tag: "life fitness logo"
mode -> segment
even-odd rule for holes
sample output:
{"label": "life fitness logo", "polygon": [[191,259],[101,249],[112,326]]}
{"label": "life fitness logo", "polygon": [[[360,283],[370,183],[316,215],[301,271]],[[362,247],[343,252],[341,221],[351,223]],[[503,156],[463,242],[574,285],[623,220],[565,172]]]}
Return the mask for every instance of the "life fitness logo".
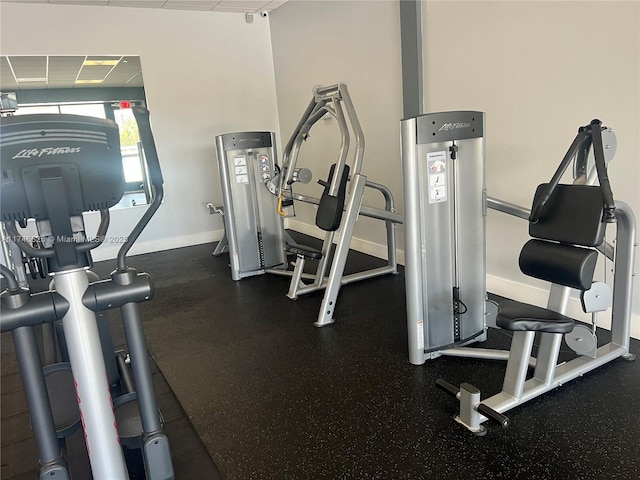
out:
{"label": "life fitness logo", "polygon": [[47,147],[40,149],[24,149],[17,153],[12,159],[24,158],[26,159],[36,157],[48,156],[53,155],[68,154],[77,153],[81,151],[81,147]]}
{"label": "life fitness logo", "polygon": [[446,123],[441,126],[439,130],[440,131],[450,131],[462,128],[468,128],[472,125],[471,124],[466,122],[462,122],[458,123]]}

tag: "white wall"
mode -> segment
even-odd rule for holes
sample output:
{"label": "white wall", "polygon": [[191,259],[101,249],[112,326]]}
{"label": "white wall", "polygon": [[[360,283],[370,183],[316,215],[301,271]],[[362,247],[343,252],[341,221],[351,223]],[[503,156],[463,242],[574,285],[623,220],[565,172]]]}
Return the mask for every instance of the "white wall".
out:
{"label": "white wall", "polygon": [[[213,137],[219,134],[252,129],[278,131],[278,121],[268,19],[256,17],[252,24],[246,24],[244,14],[169,10],[57,5],[26,5],[3,2],[0,6],[0,55],[81,55],[120,54],[140,56],[152,125],[165,180],[165,201],[131,253],[147,252],[218,240],[222,233],[222,219],[208,214],[205,204],[212,200],[222,205]],[[112,211],[110,236],[126,235],[137,221],[145,207]],[[118,245],[104,245],[95,251],[95,260],[113,257]],[[98,225],[97,215],[88,215],[87,226],[89,232]]]}
{"label": "white wall", "polygon": [[[396,1],[294,1],[288,2],[271,13],[271,30],[282,144],[285,145],[312,97],[312,88],[316,85],[331,85],[341,82],[347,86],[364,133],[366,143],[362,172],[370,180],[384,184],[390,188],[401,212],[402,191],[399,134],[402,107],[399,9]],[[320,197],[322,188],[315,182],[319,178],[326,179],[331,164],[337,162],[340,137],[336,121],[322,119],[311,129],[309,140],[303,144],[297,166],[310,168],[314,175],[313,183],[306,185],[295,185],[295,192]],[[357,224],[352,247],[384,255],[385,230],[382,222],[361,217]],[[318,235],[324,233],[315,227],[315,207],[297,203],[295,219],[288,224],[296,230]],[[365,196],[365,204],[380,208],[384,206],[379,193],[372,192]]]}
{"label": "white wall", "polygon": [[[550,179],[577,132],[577,128],[598,117],[616,132],[618,143],[617,153],[609,169],[609,175],[616,199],[625,201],[640,215],[640,77],[640,2],[569,2],[516,1],[484,2],[436,1],[424,3],[424,47],[426,100],[429,110],[456,109],[475,109],[487,112],[487,183],[489,194],[528,207],[536,186]],[[527,288],[522,285],[546,286],[541,282],[533,282],[522,275],[517,268],[518,251],[527,238],[526,223],[490,211],[487,227],[489,289],[497,293],[538,303],[545,303],[544,291]],[[636,316],[640,311],[640,286],[636,283],[634,309]],[[636,325],[635,335],[640,337],[640,325]]]}

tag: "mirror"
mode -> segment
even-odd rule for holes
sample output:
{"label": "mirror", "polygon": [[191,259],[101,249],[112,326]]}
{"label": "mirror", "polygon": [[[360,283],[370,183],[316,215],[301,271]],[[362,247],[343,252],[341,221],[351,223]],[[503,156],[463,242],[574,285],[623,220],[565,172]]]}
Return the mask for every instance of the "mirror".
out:
{"label": "mirror", "polygon": [[116,208],[147,204],[150,197],[148,177],[144,155],[135,120],[130,106],[146,104],[140,60],[138,56],[111,55],[107,56],[86,55],[82,56],[0,56],[0,81],[1,115],[19,115],[39,113],[67,113],[112,119],[119,125],[121,149],[126,183],[125,194]]}

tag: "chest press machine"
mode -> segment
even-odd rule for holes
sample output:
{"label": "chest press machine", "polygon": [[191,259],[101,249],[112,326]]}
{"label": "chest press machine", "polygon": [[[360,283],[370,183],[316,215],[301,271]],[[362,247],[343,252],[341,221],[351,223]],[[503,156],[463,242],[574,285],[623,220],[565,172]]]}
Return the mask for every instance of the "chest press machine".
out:
{"label": "chest press machine", "polygon": [[[0,127],[2,182],[2,221],[12,240],[28,255],[41,259],[56,290],[32,294],[28,288],[20,287],[10,269],[3,265],[2,272],[8,287],[2,294],[1,332],[11,331],[13,338],[40,458],[40,479],[69,479],[70,472],[58,442],[70,429],[60,422],[69,420],[60,407],[74,407],[81,420],[93,477],[104,480],[127,479],[129,474],[121,445],[141,449],[146,475],[149,480],[166,480],[174,478],[170,449],[156,402],[139,304],[153,297],[153,286],[148,275],[127,266],[125,256],[162,203],[163,181],[146,109],[135,106],[133,111],[145,149],[153,195],[150,205],[119,250],[116,269],[109,280],[97,281],[88,269],[91,265],[90,251],[105,240],[109,224],[109,208],[118,203],[124,192],[124,178],[117,125],[113,121],[75,115],[38,114],[3,118]],[[67,385],[51,386],[43,374],[33,326],[61,321],[65,344],[74,380]],[[109,352],[103,352],[104,334],[97,321],[97,313],[118,307],[122,317],[132,373],[123,369],[120,390],[124,395],[113,397],[111,373],[105,366]],[[100,211],[101,221],[94,239],[86,238],[82,213],[88,211]],[[16,223],[24,228],[28,219],[35,219],[40,241],[37,249],[17,230]]]}
{"label": "chest press machine", "polygon": [[[460,400],[460,413],[454,419],[476,435],[486,435],[485,421],[492,418],[506,428],[509,422],[505,412],[619,357],[629,360],[636,358],[629,351],[634,253],[636,229],[633,212],[624,202],[614,201],[608,179],[603,136],[607,138],[607,147],[615,143],[615,136],[597,120],[581,128],[550,182],[539,186],[534,198],[532,211],[486,196],[484,184],[484,153],[483,114],[479,112],[448,112],[421,116],[402,121],[403,172],[405,185],[405,212],[407,307],[410,362],[418,365],[441,355],[507,360],[502,392],[480,401],[480,390],[465,382],[458,388],[439,378],[435,385]],[[519,261],[523,273],[552,283],[546,309],[504,300],[497,305],[486,299],[484,279],[485,270],[484,218],[487,207],[528,220],[531,239],[522,249]],[[514,332],[510,351],[505,352],[465,346],[486,339],[485,325]],[[565,315],[572,290],[580,291],[583,310],[593,315],[593,327],[581,325]],[[599,252],[614,263],[613,297],[607,284],[592,281]],[[611,342],[598,347],[595,333],[597,312],[605,310],[611,305]],[[567,362],[558,363],[562,338],[579,356]],[[616,223],[615,249],[605,241],[605,228],[610,223]],[[560,179],[573,160],[574,164],[574,184],[560,184]],[[536,358],[531,357],[535,336],[539,334],[539,346]],[[437,162],[440,168],[436,174],[433,167]],[[599,185],[592,185],[597,177]]]}
{"label": "chest press machine", "polygon": [[[382,275],[397,273],[395,227],[403,218],[395,212],[394,198],[386,186],[368,180],[361,170],[364,157],[364,136],[346,85],[337,84],[330,86],[313,88],[313,97],[284,149],[282,166],[276,162],[275,137],[271,132],[242,132],[216,136],[217,153],[224,204],[222,211],[225,225],[225,236],[213,254],[221,254],[227,244],[231,260],[232,279],[237,280],[248,276],[269,273],[292,276],[287,296],[295,300],[301,295],[321,290],[325,291],[315,326],[320,327],[333,323],[333,313],[341,285]],[[296,167],[302,143],[308,139],[311,128],[327,114],[337,121],[341,138],[340,149],[337,162],[331,166],[327,181],[318,181],[324,189],[320,198],[293,193],[293,184],[310,182],[311,174],[308,169]],[[387,265],[345,275],[344,270],[356,222],[360,215],[384,221],[386,230]],[[284,230],[283,218],[290,216],[286,211],[296,200],[317,205],[316,226],[325,232],[321,249],[297,244]],[[382,194],[385,205],[384,210],[362,205],[366,187]],[[305,264],[309,259],[318,262],[314,274],[304,273]],[[294,271],[288,269],[287,254],[296,256]],[[355,136],[355,146],[351,141],[351,135]]]}

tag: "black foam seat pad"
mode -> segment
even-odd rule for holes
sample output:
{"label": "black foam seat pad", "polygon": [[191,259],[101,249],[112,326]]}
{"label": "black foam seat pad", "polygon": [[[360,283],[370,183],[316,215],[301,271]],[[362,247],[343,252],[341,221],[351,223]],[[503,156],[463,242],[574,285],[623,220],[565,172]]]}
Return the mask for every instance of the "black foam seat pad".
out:
{"label": "black foam seat pad", "polygon": [[551,333],[567,333],[573,330],[575,321],[571,318],[551,310],[515,301],[502,297],[494,297],[499,306],[499,310],[496,320],[496,324],[501,328],[513,331],[531,331]]}
{"label": "black foam seat pad", "polygon": [[307,258],[311,258],[317,260],[322,258],[322,252],[312,247],[303,245],[289,245],[285,248],[287,252],[303,256]]}

